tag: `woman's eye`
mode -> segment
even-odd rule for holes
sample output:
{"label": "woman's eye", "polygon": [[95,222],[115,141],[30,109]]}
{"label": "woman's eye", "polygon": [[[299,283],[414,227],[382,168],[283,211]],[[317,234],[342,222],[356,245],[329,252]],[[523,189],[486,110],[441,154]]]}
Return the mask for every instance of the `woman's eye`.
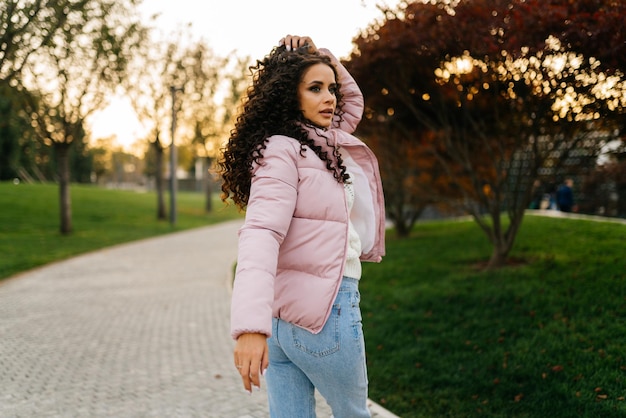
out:
{"label": "woman's eye", "polygon": [[320,87],[316,86],[313,87],[312,88],[311,86],[310,91],[314,92],[318,93],[316,92],[320,92]]}

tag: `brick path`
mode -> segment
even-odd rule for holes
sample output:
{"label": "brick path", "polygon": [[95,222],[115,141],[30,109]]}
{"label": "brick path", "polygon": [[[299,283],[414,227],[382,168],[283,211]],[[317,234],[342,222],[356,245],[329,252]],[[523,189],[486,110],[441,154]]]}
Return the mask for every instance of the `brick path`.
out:
{"label": "brick path", "polygon": [[[229,336],[230,274],[236,255],[236,233],[240,220],[118,246],[49,265],[6,280],[0,286],[0,418],[85,417],[171,417],[268,418],[265,390],[251,396],[244,392],[238,375],[232,364],[232,342]],[[373,418],[396,417],[373,403]],[[321,398],[318,402],[318,418],[330,416],[329,409]]]}

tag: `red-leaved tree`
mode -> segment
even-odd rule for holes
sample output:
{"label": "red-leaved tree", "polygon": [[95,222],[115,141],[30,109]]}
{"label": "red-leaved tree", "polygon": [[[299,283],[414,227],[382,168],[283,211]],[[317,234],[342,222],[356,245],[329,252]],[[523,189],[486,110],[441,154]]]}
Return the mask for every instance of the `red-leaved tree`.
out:
{"label": "red-leaved tree", "polygon": [[[471,214],[493,245],[488,268],[500,267],[506,263],[532,195],[534,181],[546,174],[559,175],[575,154],[578,167],[591,166],[602,146],[619,134],[626,88],[619,58],[609,59],[616,50],[624,51],[623,23],[624,5],[609,9],[610,0],[581,2],[595,4],[596,18],[601,15],[603,24],[616,26],[613,31],[602,28],[613,36],[610,45],[597,45],[577,32],[584,31],[584,16],[579,7],[566,0],[553,0],[535,5],[534,13],[527,13],[530,1],[512,0],[467,0],[451,6],[445,2],[411,2],[394,11],[386,10],[385,19],[354,40],[357,47],[346,64],[363,89],[366,100],[366,115],[359,132],[377,150],[406,144],[406,149],[395,149],[382,166],[398,161],[397,171],[415,177],[415,173],[430,173],[418,177],[426,183],[407,191],[400,180],[388,181],[388,174],[382,169],[387,198],[409,193],[422,194],[405,198],[405,205],[436,199]],[[555,30],[559,21],[569,32]],[[406,207],[401,213],[412,213]]]}

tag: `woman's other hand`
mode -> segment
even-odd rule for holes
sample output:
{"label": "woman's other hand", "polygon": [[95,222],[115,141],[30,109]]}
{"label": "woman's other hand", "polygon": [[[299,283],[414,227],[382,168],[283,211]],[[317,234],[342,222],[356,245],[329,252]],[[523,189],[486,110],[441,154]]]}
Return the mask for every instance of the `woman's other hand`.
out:
{"label": "woman's other hand", "polygon": [[266,334],[254,333],[247,333],[239,336],[236,342],[234,353],[234,357],[235,365],[241,376],[246,391],[252,393],[252,384],[260,389],[260,377],[265,371],[269,364],[269,360],[267,338]]}

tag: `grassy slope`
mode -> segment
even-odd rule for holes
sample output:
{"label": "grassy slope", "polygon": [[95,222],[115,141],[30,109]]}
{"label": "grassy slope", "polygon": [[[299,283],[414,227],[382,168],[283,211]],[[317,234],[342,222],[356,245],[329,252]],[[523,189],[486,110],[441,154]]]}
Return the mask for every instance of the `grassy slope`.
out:
{"label": "grassy slope", "polygon": [[152,193],[138,193],[130,191],[112,190],[80,185],[71,185],[74,232],[68,236],[62,236],[59,231],[58,187],[52,184],[46,185],[37,184],[33,185],[0,183],[0,279],[28,269],[77,254],[116,244],[209,224],[241,216],[232,206],[225,209],[221,203],[215,201],[213,213],[206,215],[204,211],[204,195],[196,193],[179,193],[177,201],[178,214],[176,227],[172,227],[169,221],[156,221],[156,195]]}
{"label": "grassy slope", "polygon": [[388,239],[388,255],[380,266],[367,264],[361,286],[372,398],[404,418],[415,417],[626,417],[626,342],[625,338],[626,300],[626,226],[574,220],[527,217],[519,234],[513,256],[529,260],[528,264],[490,272],[479,272],[473,267],[490,253],[486,240],[473,223],[443,222],[419,225],[409,240]]}

